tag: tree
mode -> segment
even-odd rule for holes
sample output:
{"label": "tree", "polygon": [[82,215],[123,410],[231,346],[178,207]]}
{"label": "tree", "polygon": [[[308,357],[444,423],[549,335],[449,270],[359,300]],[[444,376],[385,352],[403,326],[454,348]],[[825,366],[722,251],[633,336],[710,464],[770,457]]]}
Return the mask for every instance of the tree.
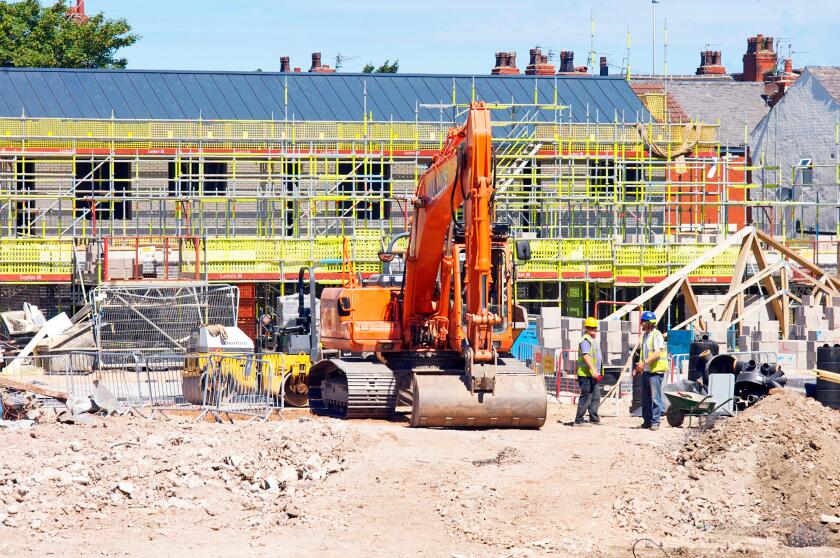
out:
{"label": "tree", "polygon": [[128,61],[124,58],[115,58],[116,52],[135,43],[141,37],[131,32],[131,27],[125,19],[112,20],[99,13],[82,22],[68,17],[68,5],[64,0],[60,0],[49,6],[41,6],[38,0],[23,0],[16,2],[0,1],[0,66],[84,68],[124,68]]}
{"label": "tree", "polygon": [[399,60],[395,60],[393,64],[390,63],[390,60],[386,60],[382,65],[377,68],[370,62],[365,65],[363,69],[363,73],[397,73],[399,69]]}

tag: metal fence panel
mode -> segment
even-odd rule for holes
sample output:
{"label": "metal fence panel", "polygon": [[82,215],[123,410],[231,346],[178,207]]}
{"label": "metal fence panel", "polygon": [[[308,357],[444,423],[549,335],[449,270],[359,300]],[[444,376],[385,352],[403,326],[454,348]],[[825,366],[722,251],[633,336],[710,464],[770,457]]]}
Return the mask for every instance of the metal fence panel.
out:
{"label": "metal fence panel", "polygon": [[171,351],[185,351],[191,334],[201,324],[219,324],[230,327],[237,325],[239,291],[237,287],[228,285],[188,284],[183,286],[162,286],[158,287],[138,286],[100,285],[90,292],[89,298],[94,324],[94,333],[97,346],[102,351],[165,349]]}

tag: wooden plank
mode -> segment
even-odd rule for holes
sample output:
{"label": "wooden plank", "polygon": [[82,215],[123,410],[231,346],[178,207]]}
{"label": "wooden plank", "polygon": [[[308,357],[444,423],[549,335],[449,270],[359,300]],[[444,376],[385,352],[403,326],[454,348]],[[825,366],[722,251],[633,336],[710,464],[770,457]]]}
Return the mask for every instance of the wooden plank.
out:
{"label": "wooden plank", "polygon": [[[787,331],[788,327],[787,313],[785,312],[779,299],[776,295],[780,292],[772,275],[768,274],[762,281],[766,292],[770,295],[768,299],[775,317],[780,323],[780,327],[782,331]],[[754,239],[753,246],[753,252],[758,268],[763,271],[769,267],[764,253],[757,239]]]}
{"label": "wooden plank", "polygon": [[[751,254],[750,248],[755,239],[755,235],[751,234],[743,241],[737,260],[728,292],[734,292],[743,281],[744,274]],[[736,301],[730,298],[725,306],[721,317],[723,321],[727,321],[731,320],[736,307]]]}
{"label": "wooden plank", "polygon": [[756,231],[756,235],[758,239],[779,252],[789,257],[789,258],[808,270],[816,276],[821,277],[825,276],[832,284],[836,288],[840,288],[840,279],[835,275],[830,274],[812,262],[794,252],[776,240],[771,236],[761,231]]}
{"label": "wooden plank", "polygon": [[[698,315],[699,304],[693,290],[690,281],[686,280],[681,285],[681,290],[684,297],[686,309],[692,315]],[[704,330],[706,326],[704,318],[700,315],[697,320],[700,328]]]}
{"label": "wooden plank", "polygon": [[686,278],[693,272],[706,263],[719,255],[731,247],[742,243],[744,239],[755,232],[754,227],[745,227],[676,272],[640,295],[633,300],[634,305],[625,305],[604,319],[609,320],[617,320],[627,315],[634,307],[642,308],[644,304],[660,293],[664,292],[680,281]]}
{"label": "wooden plank", "polygon": [[65,402],[69,397],[68,393],[53,390],[7,378],[0,376],[0,386],[21,391],[23,391],[57,399]]}
{"label": "wooden plank", "polygon": [[[735,298],[739,298],[743,295],[743,291],[755,285],[767,276],[784,267],[785,263],[779,262],[769,268],[755,275],[751,278],[738,286],[736,291],[728,292],[723,295],[713,302],[701,308],[692,316],[672,328],[673,329],[680,329],[691,323],[704,315],[711,310]],[[743,308],[738,309],[743,311]]]}
{"label": "wooden plank", "polygon": [[826,284],[825,282],[827,278],[824,277],[817,279],[809,275],[803,275],[802,277],[813,286],[812,295],[816,296],[817,291],[821,291],[830,296],[840,296],[840,292],[831,284]]}
{"label": "wooden plank", "polygon": [[727,324],[730,327],[740,322],[748,316],[756,312],[767,304],[778,300],[784,293],[784,291],[779,291],[771,297],[758,301],[752,305],[731,322]]}
{"label": "wooden plank", "polygon": [[674,299],[681,289],[681,285],[687,282],[685,278],[683,280],[674,285],[672,289],[665,295],[656,308],[654,312],[658,320],[661,320]]}

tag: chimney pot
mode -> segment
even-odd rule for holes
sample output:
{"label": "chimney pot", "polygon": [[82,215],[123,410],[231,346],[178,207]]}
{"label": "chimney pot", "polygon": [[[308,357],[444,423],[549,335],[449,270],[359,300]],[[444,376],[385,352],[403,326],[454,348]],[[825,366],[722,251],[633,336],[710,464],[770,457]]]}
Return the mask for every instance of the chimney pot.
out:
{"label": "chimney pot", "polygon": [[319,52],[313,52],[311,56],[312,56],[312,65],[310,71],[314,70],[318,68],[322,65],[321,62],[321,53]]}
{"label": "chimney pot", "polygon": [[280,58],[280,72],[286,73],[290,72],[290,59],[288,56],[284,56]]}
{"label": "chimney pot", "polygon": [[600,76],[609,76],[609,69],[607,59],[605,56],[601,56],[603,57],[600,57]]}
{"label": "chimney pot", "polygon": [[562,73],[575,73],[574,58],[574,51],[560,51],[560,58],[561,62],[559,72]]}

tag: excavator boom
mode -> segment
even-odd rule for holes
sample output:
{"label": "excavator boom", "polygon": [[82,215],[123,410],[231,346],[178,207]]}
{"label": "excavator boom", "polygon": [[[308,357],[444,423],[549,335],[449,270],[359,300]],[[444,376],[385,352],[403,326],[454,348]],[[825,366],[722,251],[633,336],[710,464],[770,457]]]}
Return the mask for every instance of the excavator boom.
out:
{"label": "excavator boom", "polygon": [[[310,374],[310,401],[314,401],[313,409],[330,410],[341,416],[381,416],[398,400],[389,390],[400,391],[403,402],[411,404],[413,426],[452,426],[541,427],[546,417],[546,398],[541,379],[507,355],[516,337],[528,324],[524,309],[513,304],[513,264],[505,226],[494,224],[493,150],[490,110],[482,103],[473,103],[464,126],[450,130],[446,144],[419,181],[414,200],[404,271],[400,282],[380,280],[360,286],[349,280],[342,288],[324,289],[321,300],[321,339],[325,348],[358,353],[375,352],[381,364],[369,363],[368,368],[333,361],[314,365]],[[393,376],[393,387],[386,386],[390,372]]]}

